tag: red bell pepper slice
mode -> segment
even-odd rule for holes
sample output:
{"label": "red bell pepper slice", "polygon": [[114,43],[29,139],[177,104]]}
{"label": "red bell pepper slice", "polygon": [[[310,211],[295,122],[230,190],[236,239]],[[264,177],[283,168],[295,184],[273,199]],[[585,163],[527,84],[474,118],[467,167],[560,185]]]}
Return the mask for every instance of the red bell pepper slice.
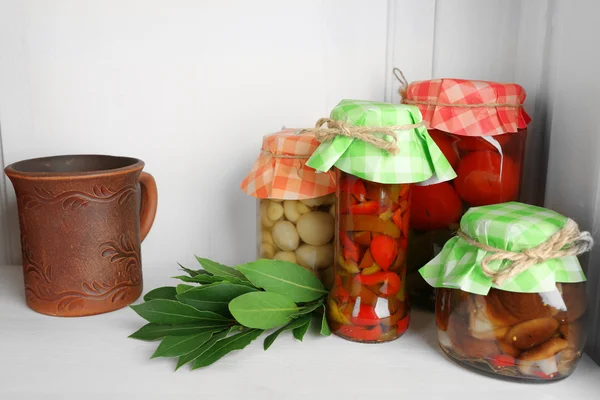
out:
{"label": "red bell pepper slice", "polygon": [[538,377],[542,379],[549,380],[549,379],[553,379],[555,375],[555,373],[549,375],[544,373],[544,372],[539,371],[535,371],[534,374]]}
{"label": "red bell pepper slice", "polygon": [[358,203],[358,200],[351,196],[346,197],[342,196],[339,201],[340,207],[340,213],[343,214],[348,214],[350,211],[350,206]]}
{"label": "red bell pepper slice", "polygon": [[351,317],[351,322],[356,325],[369,326],[375,326],[380,324],[380,318],[376,313],[374,307],[366,304],[362,304],[359,306],[358,315]]}
{"label": "red bell pepper slice", "polygon": [[340,233],[340,240],[342,244],[343,248],[343,256],[346,260],[350,260],[356,263],[360,261],[361,256],[360,255],[360,247],[352,241],[346,232],[342,230]]}
{"label": "red bell pepper slice", "polygon": [[380,235],[373,238],[370,245],[370,252],[375,262],[385,271],[387,271],[393,263],[397,256],[399,247],[397,240],[385,235]]}
{"label": "red bell pepper slice", "polygon": [[379,203],[376,201],[365,201],[365,202],[353,205],[349,207],[350,214],[375,214],[379,213],[380,207]]}
{"label": "red bell pepper slice", "polygon": [[410,320],[410,315],[407,315],[406,317],[398,321],[397,326],[397,335],[402,335],[408,328]]}
{"label": "red bell pepper slice", "polygon": [[499,354],[494,356],[489,359],[490,363],[499,368],[506,367],[515,366],[516,364],[515,360],[512,356],[504,354]]}
{"label": "red bell pepper slice", "polygon": [[331,294],[332,297],[338,299],[340,303],[345,303],[349,301],[351,297],[350,294],[346,288],[342,285],[341,280],[340,281],[339,285],[336,281],[336,283],[332,289]]}
{"label": "red bell pepper slice", "polygon": [[339,185],[340,191],[346,193],[351,194],[361,199],[365,198],[367,194],[367,191],[364,183],[361,179],[356,177],[346,175],[340,180]]}
{"label": "red bell pepper slice", "polygon": [[359,341],[376,341],[383,334],[382,327],[378,325],[371,329],[365,329],[364,327],[347,325],[342,325],[336,332],[336,333],[349,338]]}
{"label": "red bell pepper slice", "polygon": [[381,271],[370,275],[365,275],[359,274],[354,278],[355,282],[365,285],[370,286],[368,285],[384,284],[379,290],[382,297],[387,297],[395,295],[399,291],[401,286],[401,282],[400,278],[396,273],[392,272],[385,272]]}

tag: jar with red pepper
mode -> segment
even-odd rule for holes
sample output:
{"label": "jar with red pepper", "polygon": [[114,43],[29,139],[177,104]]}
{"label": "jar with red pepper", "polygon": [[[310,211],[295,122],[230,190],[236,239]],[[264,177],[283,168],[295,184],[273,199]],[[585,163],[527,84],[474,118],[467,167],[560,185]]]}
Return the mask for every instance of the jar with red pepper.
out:
{"label": "jar with red pepper", "polygon": [[525,151],[527,125],[531,120],[523,108],[526,93],[520,85],[457,79],[436,79],[425,81],[415,82],[402,89],[403,103],[416,105],[420,110],[429,133],[455,170],[458,177],[451,181],[431,185],[415,187],[413,191],[413,206],[411,210],[411,248],[408,262],[407,289],[414,304],[433,311],[434,296],[433,289],[418,275],[418,269],[435,256],[457,228],[460,218],[469,207],[500,203],[518,199]]}
{"label": "jar with red pepper", "polygon": [[440,150],[423,127],[417,107],[364,101],[343,100],[331,111],[331,118],[319,120],[313,132],[322,143],[306,164],[320,171],[336,170],[337,190],[334,271],[334,284],[327,301],[327,318],[332,332],[346,339],[359,342],[382,342],[394,340],[406,331],[409,321],[409,308],[404,288],[410,209],[410,195],[412,184],[429,180],[442,181],[455,177],[454,172]]}
{"label": "jar with red pepper", "polygon": [[335,194],[334,172],[321,174],[306,165],[307,160],[319,144],[313,133],[290,129],[264,136],[261,153],[249,174],[242,182],[241,188],[245,193],[258,198],[258,258],[282,260],[295,263],[313,272],[322,282],[326,288],[331,288],[333,281]]}
{"label": "jar with red pepper", "polygon": [[439,255],[419,271],[428,283],[438,288],[436,302],[436,319],[440,346],[447,355],[460,364],[477,371],[512,380],[549,382],[567,377],[573,372],[581,356],[585,341],[585,318],[586,304],[585,277],[576,256],[591,249],[592,241],[590,233],[579,231],[576,223],[551,210],[515,202],[471,208],[463,217],[457,236],[448,241]]}

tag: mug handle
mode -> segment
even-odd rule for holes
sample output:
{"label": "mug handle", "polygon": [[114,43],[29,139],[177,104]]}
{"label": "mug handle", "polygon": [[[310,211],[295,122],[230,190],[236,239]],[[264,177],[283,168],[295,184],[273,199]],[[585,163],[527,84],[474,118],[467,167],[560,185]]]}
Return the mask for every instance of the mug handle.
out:
{"label": "mug handle", "polygon": [[152,175],[142,171],[139,180],[141,188],[141,197],[140,220],[140,231],[141,241],[143,241],[149,232],[153,224],[157,209],[158,196],[156,183]]}

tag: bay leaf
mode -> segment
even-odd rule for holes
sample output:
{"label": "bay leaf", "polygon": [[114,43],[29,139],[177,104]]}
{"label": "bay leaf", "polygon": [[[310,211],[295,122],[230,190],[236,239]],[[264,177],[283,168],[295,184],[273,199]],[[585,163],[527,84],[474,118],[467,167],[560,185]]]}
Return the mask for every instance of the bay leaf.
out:
{"label": "bay leaf", "polygon": [[267,350],[274,342],[281,333],[285,331],[292,330],[299,328],[307,324],[310,324],[311,316],[308,314],[293,320],[286,325],[280,328],[265,338],[264,343],[264,350]]}
{"label": "bay leaf", "polygon": [[178,264],[182,270],[192,277],[193,277],[200,274],[205,274],[209,275],[211,274],[207,271],[203,270],[194,270],[184,267],[182,264],[178,263]]}
{"label": "bay leaf", "polygon": [[321,323],[320,334],[324,336],[329,336],[331,335],[331,331],[327,321],[326,314],[325,306],[323,304],[323,314],[321,318]]}
{"label": "bay leaf", "polygon": [[179,358],[177,363],[176,370],[182,366],[196,359],[215,344],[219,340],[226,337],[231,331],[236,329],[238,327],[233,327],[228,330],[221,332],[215,333],[210,340],[203,344],[199,347],[184,355]]}
{"label": "bay leaf", "polygon": [[176,288],[176,294],[180,294],[186,291],[194,288],[198,286],[183,284],[178,284]]}
{"label": "bay leaf", "polygon": [[201,274],[193,276],[182,275],[178,276],[173,276],[172,278],[180,280],[187,283],[210,284],[223,281],[224,279],[221,277],[217,277],[212,275],[204,274]]}
{"label": "bay leaf", "polygon": [[220,328],[212,329],[204,332],[185,336],[167,336],[163,338],[160,344],[151,358],[164,357],[179,357],[185,355],[201,346],[211,339],[212,335],[226,329]]}
{"label": "bay leaf", "polygon": [[130,307],[143,318],[152,323],[176,325],[187,324],[196,322],[217,321],[228,321],[228,319],[218,314],[208,311],[201,311],[191,306],[181,303],[177,301],[161,299],[155,299],[136,305]]}
{"label": "bay leaf", "polygon": [[129,336],[131,338],[149,341],[160,339],[166,336],[184,336],[202,333],[209,330],[213,330],[217,328],[225,329],[232,323],[228,321],[203,321],[203,322],[181,325],[169,325],[150,323],[147,324]]}
{"label": "bay leaf", "polygon": [[297,318],[306,314],[307,314],[311,313],[323,305],[323,301],[321,298],[319,301],[306,305],[302,306],[299,311],[291,315],[291,318]]}
{"label": "bay leaf", "polygon": [[233,351],[243,349],[264,332],[264,330],[258,329],[252,329],[218,340],[216,343],[194,360],[194,363],[192,369],[202,368],[210,365],[217,361],[224,356]]}
{"label": "bay leaf", "polygon": [[143,299],[146,301],[157,299],[161,299],[176,300],[176,291],[175,287],[161,287],[154,289],[144,295]]}
{"label": "bay leaf", "polygon": [[303,339],[306,333],[309,329],[311,324],[312,318],[309,318],[307,322],[303,325],[294,329],[293,332],[294,337],[299,341],[303,341]]}
{"label": "bay leaf", "polygon": [[279,260],[270,260],[263,259],[240,265],[235,268],[243,273],[254,286],[261,288],[269,292],[285,295],[297,303],[314,301],[327,294],[322,284],[314,274],[296,264]]}
{"label": "bay leaf", "polygon": [[177,295],[177,299],[181,302],[192,306],[200,310],[211,311],[227,317],[231,317],[228,307],[229,302],[240,295],[258,290],[250,286],[227,283],[221,283],[195,287]]}
{"label": "bay leaf", "polygon": [[237,297],[229,303],[229,310],[238,323],[250,328],[265,329],[271,329],[285,324],[290,321],[290,316],[298,311],[299,307],[289,298],[280,294],[267,292],[250,292]]}
{"label": "bay leaf", "polygon": [[180,280],[187,283],[197,283],[202,285],[207,284],[212,284],[222,282],[247,285],[248,286],[253,286],[249,281],[240,279],[240,278],[228,276],[219,276],[204,274],[199,274],[192,277],[185,275],[175,276],[171,278]]}
{"label": "bay leaf", "polygon": [[228,277],[232,277],[244,280],[246,280],[243,274],[239,271],[233,268],[213,261],[208,259],[196,256],[196,258],[202,266],[204,270],[216,276]]}

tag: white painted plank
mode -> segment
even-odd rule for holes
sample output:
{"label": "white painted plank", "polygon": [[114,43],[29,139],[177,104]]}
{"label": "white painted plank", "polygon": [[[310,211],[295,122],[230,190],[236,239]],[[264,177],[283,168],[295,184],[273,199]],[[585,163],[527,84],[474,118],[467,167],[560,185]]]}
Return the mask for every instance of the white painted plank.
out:
{"label": "white painted plank", "polygon": [[[550,64],[550,96],[547,100],[550,111],[550,143],[548,173],[546,187],[546,205],[576,220],[582,229],[591,231],[596,241],[600,242],[600,145],[600,86],[598,78],[600,67],[600,55],[591,49],[596,48],[600,30],[596,17],[600,11],[600,3],[592,0],[571,3],[555,2],[553,29]],[[588,258],[588,270],[589,319],[588,350],[600,364],[600,317],[600,271],[597,266],[600,259],[600,247],[596,246]]]}
{"label": "white painted plank", "polygon": [[[5,154],[7,150],[5,142],[6,138],[10,136],[25,137],[33,128],[33,121],[31,109],[31,88],[28,67],[29,54],[25,45],[27,34],[24,23],[25,3],[12,1],[0,2],[0,130],[2,142],[2,167],[7,165]],[[7,193],[12,193],[12,188],[10,183],[3,172],[0,187],[0,201],[2,213],[0,217],[2,246],[0,248],[0,259],[13,263],[20,258],[20,243],[18,233],[18,224],[16,204],[8,201]]]}
{"label": "white painted plank", "polygon": [[[2,263],[8,263],[12,262],[11,254],[11,247],[7,216],[9,215],[7,196],[6,182],[4,179],[0,179],[0,259]],[[0,166],[4,166],[3,159],[3,155],[1,143],[1,131],[2,127],[0,122]]]}
{"label": "white painted plank", "polygon": [[[259,153],[262,135],[282,128],[311,126],[342,98],[384,100],[387,1],[345,0],[326,1],[312,0],[292,4],[274,0],[241,1],[143,0],[78,1],[9,0],[2,2],[2,59],[0,66],[0,117],[6,163],[37,156],[63,153],[104,153],[132,155],[143,159],[159,185],[159,208],[155,224],[143,247],[145,261],[191,262],[195,253],[231,262],[251,259],[255,254],[255,203],[239,191],[239,184]],[[19,254],[13,192],[10,188],[9,209],[15,263]]]}
{"label": "white painted plank", "polygon": [[439,77],[489,80],[503,82],[513,82],[515,75],[514,63],[517,55],[516,44],[519,20],[518,20],[520,1],[460,0],[437,2],[436,15],[433,77]]}
{"label": "white painted plank", "polygon": [[400,103],[400,97],[398,93],[399,83],[392,75],[392,68],[396,67],[402,70],[409,82],[431,79],[433,67],[433,54],[436,0],[389,0],[388,17],[388,56],[385,73],[386,81],[386,101]]}
{"label": "white painted plank", "polygon": [[549,135],[546,129],[546,110],[545,95],[547,95],[547,81],[543,78],[547,76],[544,71],[549,55],[550,35],[549,26],[551,11],[547,0],[521,0],[518,18],[518,30],[516,46],[516,57],[513,64],[514,68],[514,82],[519,84],[525,88],[527,95],[525,103],[525,108],[532,120],[528,127],[528,134],[521,193],[521,200],[529,203],[542,205],[543,201],[547,156],[547,143],[549,139]]}

